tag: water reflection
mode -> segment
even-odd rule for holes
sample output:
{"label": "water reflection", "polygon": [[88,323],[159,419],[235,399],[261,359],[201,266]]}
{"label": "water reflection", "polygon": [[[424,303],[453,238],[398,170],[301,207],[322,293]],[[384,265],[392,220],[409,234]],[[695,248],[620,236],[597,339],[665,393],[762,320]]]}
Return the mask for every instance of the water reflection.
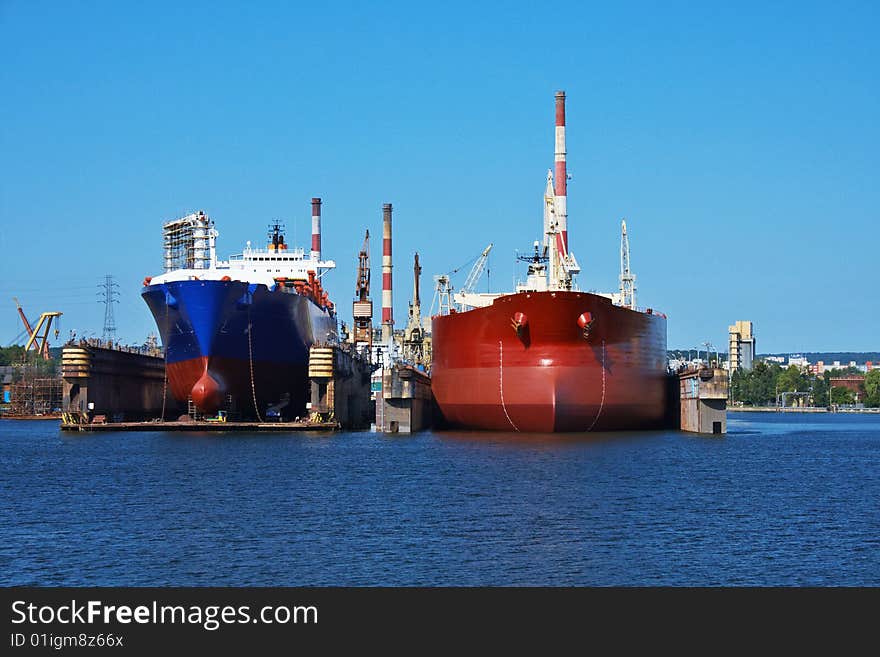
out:
{"label": "water reflection", "polygon": [[496,432],[449,430],[431,432],[438,440],[462,443],[470,443],[508,447],[551,448],[630,443],[640,441],[654,441],[680,435],[678,432],[662,431],[618,432],[549,433]]}

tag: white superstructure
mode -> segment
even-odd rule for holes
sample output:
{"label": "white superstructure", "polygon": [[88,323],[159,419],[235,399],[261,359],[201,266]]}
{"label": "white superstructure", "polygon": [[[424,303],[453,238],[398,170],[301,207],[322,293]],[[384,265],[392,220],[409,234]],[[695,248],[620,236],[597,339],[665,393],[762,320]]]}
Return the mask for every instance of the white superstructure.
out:
{"label": "white superstructure", "polygon": [[276,285],[276,279],[309,281],[309,271],[318,279],[336,266],[334,261],[315,259],[301,248],[288,249],[280,224],[274,224],[269,235],[270,241],[266,249],[254,249],[249,240],[242,253],[230,256],[228,260],[216,260],[216,239],[219,234],[213,227],[213,223],[205,213],[200,211],[167,223],[163,227],[165,250],[165,273],[149,279],[149,285],[184,280],[233,280],[266,285],[269,289]]}

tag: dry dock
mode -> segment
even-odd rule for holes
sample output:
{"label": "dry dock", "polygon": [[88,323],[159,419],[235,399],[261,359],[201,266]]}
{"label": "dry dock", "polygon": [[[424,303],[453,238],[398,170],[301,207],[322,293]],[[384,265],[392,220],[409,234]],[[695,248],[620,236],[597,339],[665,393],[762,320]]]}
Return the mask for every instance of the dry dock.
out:
{"label": "dry dock", "polygon": [[[64,401],[61,422],[61,430],[82,432],[105,431],[157,431],[270,432],[325,431],[369,428],[373,415],[370,399],[370,363],[346,349],[331,345],[314,345],[310,351],[309,376],[311,400],[302,419],[287,417],[267,420],[265,413],[255,418],[226,409],[219,410],[216,417],[207,417],[197,412],[191,403],[189,411],[173,400],[168,392],[164,360],[159,357],[77,345],[64,347],[63,358]],[[173,418],[177,420],[163,421],[163,416]]]}
{"label": "dry dock", "polygon": [[176,417],[187,409],[170,396],[165,375],[165,362],[161,356],[129,351],[81,342],[65,345],[62,354],[62,379],[63,383],[62,408],[65,412],[83,412],[90,411],[92,415],[105,415],[108,420],[126,421],[143,420],[159,417]]}

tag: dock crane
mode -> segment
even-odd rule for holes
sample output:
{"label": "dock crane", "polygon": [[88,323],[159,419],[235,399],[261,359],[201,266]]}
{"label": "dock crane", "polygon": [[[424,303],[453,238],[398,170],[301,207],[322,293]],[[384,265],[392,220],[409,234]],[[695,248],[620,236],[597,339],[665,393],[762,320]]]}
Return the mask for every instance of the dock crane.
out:
{"label": "dock crane", "polygon": [[[435,288],[434,298],[431,305],[430,314],[434,315],[434,306],[439,304],[438,314],[443,315],[449,314],[452,309],[452,301],[460,306],[462,311],[469,307],[478,307],[486,304],[484,297],[494,299],[497,295],[474,293],[474,289],[486,265],[490,251],[493,247],[493,243],[489,243],[480,255],[448,273],[434,276]],[[459,291],[453,294],[453,285],[450,278],[470,263],[474,262],[466,280]]]}
{"label": "dock crane", "polygon": [[474,306],[474,299],[470,298],[474,294],[474,290],[479,279],[484,269],[490,253],[493,247],[493,243],[490,243],[481,253],[474,264],[465,282],[460,289],[454,296],[455,302],[462,306]]}
{"label": "dock crane", "polygon": [[33,331],[30,323],[23,311],[17,298],[13,296],[13,301],[15,302],[19,316],[25,328],[6,346],[10,347],[18,343],[18,341],[26,336],[30,336]]}
{"label": "dock crane", "polygon": [[472,268],[460,292],[472,292],[484,268],[490,252],[493,247],[493,243],[490,243],[482,252]]}
{"label": "dock crane", "polygon": [[370,263],[369,231],[367,229],[362,247],[358,257],[358,270],[355,294],[355,299],[353,303],[354,335],[355,349],[365,349],[368,355],[372,350],[372,319],[373,313],[372,302],[370,298],[370,278],[371,274]]}
{"label": "dock crane", "polygon": [[[27,332],[28,338],[25,348],[25,353],[30,350],[32,346],[41,356],[45,360],[50,360],[48,344],[48,339],[53,320],[60,317],[62,313],[57,311],[45,312],[40,315],[35,327],[32,327],[25,314],[17,298],[13,298],[16,304],[18,313],[24,325]],[[54,336],[57,338],[60,330],[56,327]]]}
{"label": "dock crane", "polygon": [[403,350],[403,359],[417,365],[427,365],[426,360],[424,328],[422,324],[420,300],[420,277],[422,268],[419,262],[419,255],[416,251],[414,255],[414,265],[413,269],[414,279],[414,289],[413,300],[409,305],[409,315],[407,325],[404,331]]}
{"label": "dock crane", "polygon": [[34,332],[19,302],[18,298],[13,297],[13,301],[15,302],[19,316],[25,327],[28,337]]}

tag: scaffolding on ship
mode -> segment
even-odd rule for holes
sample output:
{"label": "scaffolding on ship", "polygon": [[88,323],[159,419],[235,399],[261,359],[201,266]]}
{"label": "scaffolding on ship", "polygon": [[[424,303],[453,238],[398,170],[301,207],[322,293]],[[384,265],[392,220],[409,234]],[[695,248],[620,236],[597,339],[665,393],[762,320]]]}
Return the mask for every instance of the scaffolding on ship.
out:
{"label": "scaffolding on ship", "polygon": [[215,265],[215,242],[217,235],[213,222],[202,210],[168,222],[163,225],[164,269],[166,273],[179,269],[209,269]]}

